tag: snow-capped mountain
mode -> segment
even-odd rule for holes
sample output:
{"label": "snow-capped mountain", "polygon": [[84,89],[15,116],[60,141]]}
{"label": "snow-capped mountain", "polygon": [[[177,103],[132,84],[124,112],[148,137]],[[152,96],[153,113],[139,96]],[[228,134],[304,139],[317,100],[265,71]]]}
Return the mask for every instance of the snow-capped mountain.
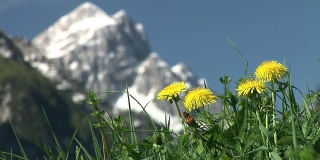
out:
{"label": "snow-capped mountain", "polygon": [[[149,45],[148,39],[142,24],[136,23],[129,17],[125,11],[121,10],[111,16],[95,5],[87,1],[69,13],[62,17],[51,26],[33,39],[32,43],[38,47],[42,56],[46,58],[51,64],[35,61],[31,64],[41,70],[45,73],[50,73],[50,69],[57,70],[63,70],[74,79],[83,84],[86,90],[98,92],[115,91],[124,91],[128,88],[129,93],[137,99],[143,106],[147,105],[146,109],[152,117],[159,121],[164,122],[165,115],[170,116],[172,124],[179,124],[174,128],[178,131],[181,127],[177,111],[170,103],[154,100],[157,94],[162,88],[171,83],[177,81],[185,81],[189,87],[198,86],[198,80],[193,72],[184,64],[179,64],[171,68],[166,62],[162,60],[158,54],[152,52]],[[114,113],[128,109],[128,103],[127,94],[119,92],[112,94],[101,94],[102,98],[109,101],[114,105],[113,108]],[[142,111],[141,107],[131,99],[130,101],[134,111],[138,112]],[[27,60],[33,58],[26,56]],[[49,69],[44,72],[43,68]],[[55,77],[51,75],[51,79]]]}
{"label": "snow-capped mountain", "polygon": [[45,57],[54,61],[59,66],[67,70],[72,77],[85,84],[85,88],[99,92],[101,91],[123,89],[127,82],[130,87],[136,75],[133,67],[146,57],[150,52],[148,41],[141,24],[134,24],[124,11],[119,11],[111,17],[104,12],[92,3],[86,2],[75,9],[68,14],[62,17],[54,24],[42,33],[34,38],[32,42],[43,50]]}

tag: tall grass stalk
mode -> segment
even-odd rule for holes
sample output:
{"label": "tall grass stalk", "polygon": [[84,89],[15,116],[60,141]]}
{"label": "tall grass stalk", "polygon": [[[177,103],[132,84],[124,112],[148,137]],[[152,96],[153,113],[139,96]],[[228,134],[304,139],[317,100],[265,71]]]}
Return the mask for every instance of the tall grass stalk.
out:
{"label": "tall grass stalk", "polygon": [[297,150],[298,149],[297,136],[296,127],[295,125],[299,122],[296,122],[298,107],[297,109],[296,104],[293,91],[291,83],[291,77],[289,73],[289,89],[288,93],[289,91],[288,99],[289,97],[290,108],[292,131],[293,144],[294,150]]}
{"label": "tall grass stalk", "polygon": [[105,111],[100,111],[98,107],[101,101],[101,98],[97,97],[95,93],[91,92],[89,92],[87,93],[88,99],[87,103],[93,105],[95,110],[93,114],[96,118],[98,122],[98,127],[99,127],[102,141],[103,149],[103,154],[104,160],[108,159],[110,160],[110,157],[107,145],[106,134],[104,132],[103,127],[102,129],[103,123],[102,124]]}
{"label": "tall grass stalk", "polygon": [[12,128],[14,134],[19,146],[21,152],[23,156],[23,158],[28,159],[27,156],[27,155],[18,137],[13,125],[11,120],[10,119],[10,124]]}
{"label": "tall grass stalk", "polygon": [[[135,144],[137,143],[137,139],[135,130],[135,126],[133,120],[132,110],[131,107],[130,98],[129,94],[130,96],[128,89],[128,87],[126,87],[127,98],[128,102],[129,112],[128,111],[129,115],[130,125],[130,130],[133,132],[130,132],[131,137],[130,140],[131,138],[131,143],[135,143]],[[137,148],[135,149],[138,149],[138,145]]]}

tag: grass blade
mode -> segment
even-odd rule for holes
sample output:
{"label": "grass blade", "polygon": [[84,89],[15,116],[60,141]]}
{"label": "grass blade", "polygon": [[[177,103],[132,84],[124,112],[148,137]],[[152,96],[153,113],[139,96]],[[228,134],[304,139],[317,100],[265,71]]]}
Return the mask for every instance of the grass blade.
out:
{"label": "grass blade", "polygon": [[11,120],[10,119],[10,124],[12,128],[14,134],[19,146],[21,152],[24,158],[28,159],[27,156],[27,155],[24,150],[24,148],[23,148],[21,143],[18,137],[13,125]]}
{"label": "grass blade", "polygon": [[243,62],[244,64],[245,62],[246,72],[245,70],[245,75],[247,75],[248,71],[248,61],[244,60],[244,58],[242,54],[235,44],[232,42],[230,38],[227,38],[229,43],[231,44],[233,48],[237,51],[241,58]]}
{"label": "grass blade", "polygon": [[128,102],[129,108],[129,114],[130,126],[130,130],[133,131],[133,132],[132,132],[130,133],[131,137],[131,142],[133,145],[133,143],[137,144],[137,141],[136,132],[134,132],[135,131],[135,124],[134,126],[132,111],[131,106],[129,93],[128,88],[128,86],[126,86],[126,90]]}
{"label": "grass blade", "polygon": [[66,155],[61,146],[57,138],[51,125],[47,116],[43,107],[42,106],[42,110],[45,117],[47,123],[52,134],[54,138],[55,143],[57,148],[56,148],[59,154],[58,157],[62,157],[61,156],[65,158],[66,158]]}

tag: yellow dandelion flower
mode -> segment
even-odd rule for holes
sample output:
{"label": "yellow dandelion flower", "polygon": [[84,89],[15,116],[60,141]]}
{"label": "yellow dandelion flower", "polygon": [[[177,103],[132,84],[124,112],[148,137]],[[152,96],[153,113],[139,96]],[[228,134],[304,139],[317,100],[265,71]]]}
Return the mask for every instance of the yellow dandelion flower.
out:
{"label": "yellow dandelion flower", "polygon": [[167,86],[162,90],[158,93],[157,98],[158,100],[162,100],[167,99],[168,101],[172,101],[170,100],[178,98],[178,95],[182,92],[183,92],[187,91],[187,87],[184,82],[175,82]]}
{"label": "yellow dandelion flower", "polygon": [[282,64],[277,62],[278,61],[266,61],[257,67],[255,74],[256,78],[262,81],[267,82],[273,82],[277,81],[282,78],[286,76],[288,71],[285,65]]}
{"label": "yellow dandelion flower", "polygon": [[241,82],[237,89],[235,90],[239,91],[236,93],[240,96],[244,96],[252,94],[256,94],[256,93],[260,94],[261,93],[267,89],[266,84],[265,86],[264,82],[257,80],[246,80],[242,82]]}
{"label": "yellow dandelion flower", "polygon": [[217,98],[210,89],[206,88],[198,87],[188,92],[186,96],[185,95],[185,100],[184,105],[187,110],[191,111],[191,110],[199,108],[211,103],[215,103]]}

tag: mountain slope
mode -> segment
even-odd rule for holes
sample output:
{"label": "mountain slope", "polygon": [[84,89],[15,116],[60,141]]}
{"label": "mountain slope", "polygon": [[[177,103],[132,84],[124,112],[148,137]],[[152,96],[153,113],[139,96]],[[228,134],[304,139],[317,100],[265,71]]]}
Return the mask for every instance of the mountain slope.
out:
{"label": "mountain slope", "polygon": [[[29,141],[39,140],[40,143],[45,143],[54,148],[54,141],[52,137],[51,132],[43,115],[42,106],[45,111],[59,141],[65,145],[66,139],[69,138],[78,126],[81,131],[88,129],[88,122],[84,122],[80,119],[86,114],[81,110],[79,105],[74,104],[71,100],[71,95],[66,92],[57,90],[55,84],[45,77],[37,70],[31,67],[28,63],[23,60],[23,53],[11,38],[7,36],[4,32],[0,30],[0,104],[0,150],[9,152],[20,153],[18,144],[12,130],[9,120],[11,120],[13,124],[18,136],[31,159],[41,156],[42,154],[38,147]],[[5,57],[2,55],[9,55],[10,52],[10,56]],[[81,139],[85,136],[79,138]]]}

